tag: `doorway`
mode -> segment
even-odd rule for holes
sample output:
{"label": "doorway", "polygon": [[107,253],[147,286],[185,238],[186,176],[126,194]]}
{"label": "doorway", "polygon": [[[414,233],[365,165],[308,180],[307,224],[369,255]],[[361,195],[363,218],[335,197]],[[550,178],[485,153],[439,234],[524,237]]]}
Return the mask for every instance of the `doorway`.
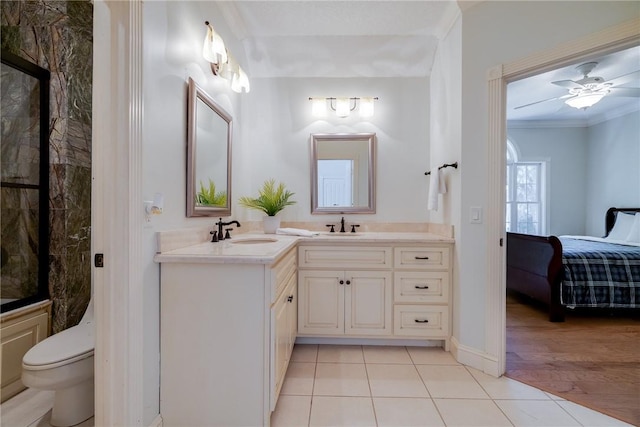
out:
{"label": "doorway", "polygon": [[487,307],[486,322],[487,328],[486,347],[487,353],[496,355],[496,374],[501,375],[505,373],[506,348],[506,252],[504,247],[492,243],[506,240],[505,223],[505,206],[506,164],[504,160],[506,151],[506,89],[508,83],[581,61],[586,61],[591,57],[610,53],[637,45],[640,34],[640,30],[634,22],[627,22],[603,31],[558,46],[552,49],[506,64],[501,64],[488,71],[488,124],[489,160],[488,193],[492,195],[487,206],[487,242],[488,262],[487,301],[491,302],[491,307]]}

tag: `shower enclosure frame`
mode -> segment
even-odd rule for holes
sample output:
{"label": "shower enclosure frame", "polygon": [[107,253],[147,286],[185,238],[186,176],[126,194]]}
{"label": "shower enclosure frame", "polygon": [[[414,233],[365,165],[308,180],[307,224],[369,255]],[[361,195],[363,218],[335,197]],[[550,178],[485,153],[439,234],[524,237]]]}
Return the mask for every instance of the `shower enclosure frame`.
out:
{"label": "shower enclosure frame", "polygon": [[43,68],[3,49],[0,57],[2,63],[37,79],[39,83],[39,102],[40,106],[39,129],[39,148],[40,156],[38,184],[20,184],[5,182],[1,182],[1,187],[32,189],[39,189],[38,205],[38,281],[37,292],[33,295],[0,305],[0,312],[2,313],[17,309],[49,298],[48,280],[49,276],[49,140],[50,82],[50,72]]}

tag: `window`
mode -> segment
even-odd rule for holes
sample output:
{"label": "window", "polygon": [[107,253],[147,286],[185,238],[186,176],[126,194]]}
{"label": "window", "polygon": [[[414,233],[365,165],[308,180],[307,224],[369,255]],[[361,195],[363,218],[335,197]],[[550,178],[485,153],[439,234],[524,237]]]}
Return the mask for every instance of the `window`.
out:
{"label": "window", "polygon": [[544,181],[545,161],[518,161],[517,154],[511,141],[507,141],[507,165],[506,188],[506,231],[528,234],[540,235],[546,231],[546,222],[544,205],[545,197]]}

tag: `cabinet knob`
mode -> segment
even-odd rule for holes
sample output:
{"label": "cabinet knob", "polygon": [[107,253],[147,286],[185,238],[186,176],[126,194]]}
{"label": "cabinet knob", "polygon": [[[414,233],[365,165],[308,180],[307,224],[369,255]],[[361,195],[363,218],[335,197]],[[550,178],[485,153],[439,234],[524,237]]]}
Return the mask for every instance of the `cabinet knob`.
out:
{"label": "cabinet knob", "polygon": [[430,258],[427,256],[422,257],[420,256],[415,256],[415,259],[418,260],[427,260]]}
{"label": "cabinet knob", "polygon": [[341,280],[340,279],[339,284],[343,285],[341,284],[344,284],[344,282],[345,281]]}
{"label": "cabinet knob", "polygon": [[419,285],[415,285],[415,289],[429,289],[429,286],[425,285],[423,286]]}
{"label": "cabinet knob", "polygon": [[294,295],[290,295],[289,297],[288,295],[287,301],[291,303],[292,302],[294,297],[292,296]]}
{"label": "cabinet knob", "polygon": [[350,285],[351,283],[350,279],[349,281],[348,279],[346,282],[347,285]]}
{"label": "cabinet knob", "polygon": [[426,318],[425,320],[415,319],[415,321],[414,319],[415,323],[427,323],[429,322]]}

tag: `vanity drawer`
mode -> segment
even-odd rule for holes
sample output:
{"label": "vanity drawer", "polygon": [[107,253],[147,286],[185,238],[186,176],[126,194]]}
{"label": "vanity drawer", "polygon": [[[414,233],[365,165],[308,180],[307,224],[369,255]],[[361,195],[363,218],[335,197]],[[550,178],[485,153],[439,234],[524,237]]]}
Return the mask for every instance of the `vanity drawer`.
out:
{"label": "vanity drawer", "polygon": [[394,273],[394,303],[440,303],[447,304],[449,300],[449,272],[409,271],[400,271]]}
{"label": "vanity drawer", "polygon": [[271,301],[274,302],[277,297],[282,293],[289,282],[291,276],[297,276],[297,262],[295,249],[291,249],[271,270],[272,280],[272,296]]}
{"label": "vanity drawer", "polygon": [[449,326],[449,311],[448,307],[442,306],[416,305],[394,305],[394,335],[405,336],[431,337],[436,338],[442,337],[445,338],[449,335],[448,324]]}
{"label": "vanity drawer", "polygon": [[447,247],[397,247],[394,251],[394,268],[429,270],[447,270],[450,266],[450,249]]}
{"label": "vanity drawer", "polygon": [[350,269],[387,269],[392,267],[392,251],[390,247],[369,247],[339,246],[324,247],[314,246],[304,247],[299,247],[299,266],[302,268],[328,268],[337,269],[341,268]]}

